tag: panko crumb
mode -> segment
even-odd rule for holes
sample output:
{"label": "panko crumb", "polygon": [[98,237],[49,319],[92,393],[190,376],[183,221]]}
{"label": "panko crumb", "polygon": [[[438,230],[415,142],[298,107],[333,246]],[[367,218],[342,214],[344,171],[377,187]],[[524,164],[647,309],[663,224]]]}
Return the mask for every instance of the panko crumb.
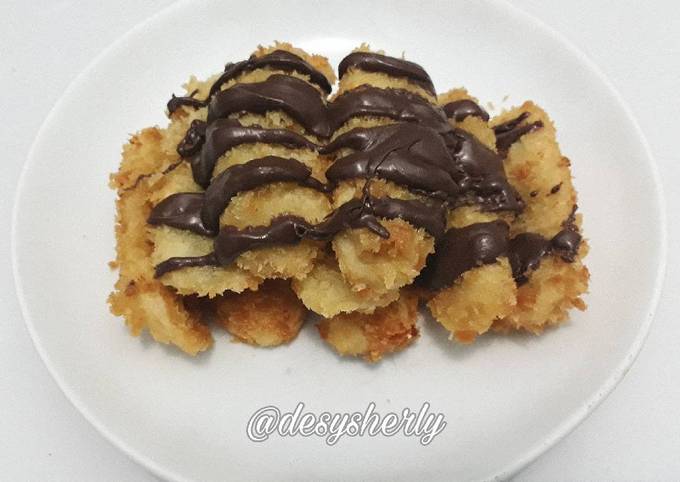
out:
{"label": "panko crumb", "polygon": [[370,362],[376,362],[382,359],[385,355],[403,350],[414,342],[420,334],[416,325],[417,318],[418,296],[404,289],[398,299],[385,307],[376,309],[374,313],[368,314],[357,313],[341,314],[331,318],[322,320],[317,326],[320,335],[339,355],[360,357]]}
{"label": "panko crumb", "polygon": [[271,347],[287,343],[293,340],[298,334],[302,326],[307,311],[290,287],[289,282],[282,280],[268,280],[261,285],[257,291],[247,290],[240,294],[232,293],[226,293],[212,302],[215,309],[215,321],[232,335],[237,340],[254,346]]}

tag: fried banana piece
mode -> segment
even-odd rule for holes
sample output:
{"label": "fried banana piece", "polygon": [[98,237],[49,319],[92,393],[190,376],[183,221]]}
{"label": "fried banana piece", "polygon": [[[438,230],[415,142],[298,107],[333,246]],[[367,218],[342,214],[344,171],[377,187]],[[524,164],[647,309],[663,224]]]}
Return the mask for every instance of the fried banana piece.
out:
{"label": "fried banana piece", "polygon": [[164,152],[161,148],[164,130],[157,127],[146,128],[131,136],[128,142],[122,148],[122,159],[118,171],[110,176],[110,187],[117,190],[131,189],[143,177],[160,173],[173,164],[179,162],[179,157],[178,153],[170,154]]}
{"label": "fried banana piece", "polygon": [[567,262],[556,256],[550,256],[542,260],[540,265],[529,277],[528,282],[520,286],[517,293],[517,305],[505,319],[499,321],[493,328],[502,331],[523,329],[535,334],[541,334],[545,328],[557,325],[565,321],[568,317],[568,312],[572,307],[584,312],[586,305],[580,296],[588,290],[589,272],[581,261],[588,249],[587,244],[583,241],[577,259],[573,262]]}
{"label": "fried banana piece", "polygon": [[109,299],[111,311],[115,316],[123,316],[131,333],[137,337],[145,328],[157,342],[174,345],[190,355],[194,355],[210,347],[213,342],[209,329],[200,322],[199,316],[195,311],[186,309],[181,298],[153,278],[153,267],[151,261],[152,245],[147,237],[146,221],[152,205],[148,202],[149,190],[146,180],[142,180],[134,189],[123,192],[117,201],[116,246],[117,255],[115,264],[119,267],[119,278]]}
{"label": "fried banana piece", "polygon": [[[481,118],[476,116],[468,116],[458,123],[453,119],[448,119],[451,125],[466,131],[473,135],[483,144],[491,150],[496,151],[496,138],[493,129],[489,126],[488,122]],[[469,94],[467,90],[463,88],[456,88],[438,95],[438,105],[443,106],[454,101],[465,100],[472,100],[479,105],[478,99]]]}
{"label": "fried banana piece", "polygon": [[[354,67],[350,67],[340,81],[337,95],[341,95],[345,92],[363,85],[369,85],[380,88],[393,88],[410,91],[426,99],[431,103],[436,103],[436,98],[430,93],[422,87],[406,78],[399,78],[378,72],[368,72]],[[364,43],[352,52],[372,52],[370,46]],[[380,50],[373,52],[384,55],[384,51]]]}
{"label": "fried banana piece", "polygon": [[[174,289],[181,295],[194,295],[213,297],[221,294],[227,290],[238,292],[248,289],[256,289],[261,282],[261,278],[235,265],[226,267],[205,266],[201,267],[188,267],[166,273],[158,279],[161,283]],[[149,239],[153,246],[151,261],[154,266],[172,257],[200,256],[210,253],[213,249],[213,240],[188,231],[165,226],[151,226],[146,223],[146,216],[138,229],[149,233]],[[147,181],[149,188],[148,199],[152,206],[171,195],[180,192],[202,192],[201,187],[194,182],[189,163],[183,162],[172,170],[160,176],[155,176]]]}
{"label": "fried banana piece", "polygon": [[347,230],[335,236],[332,245],[337,257],[340,269],[345,279],[351,286],[352,290],[361,293],[366,297],[373,296],[378,297],[387,292],[396,290],[411,283],[424,267],[428,254],[434,251],[434,239],[421,228],[416,228],[406,221],[399,219],[381,219],[381,223],[391,234],[387,240],[364,228]]}
{"label": "fried banana piece", "polygon": [[[544,126],[524,135],[510,147],[505,163],[509,178],[526,202],[526,209],[511,225],[511,236],[527,231],[538,233],[549,239],[563,229],[573,215],[578,197],[573,186],[569,160],[562,155],[557,144],[555,127],[545,112],[531,101],[492,120],[494,125],[516,118],[525,111],[530,115],[524,122],[541,122]],[[582,261],[588,251],[587,243],[583,240],[574,262],[568,264],[555,253],[544,257],[537,269],[527,274],[528,282],[518,287],[517,304],[507,319],[499,320],[494,328],[500,330],[523,329],[539,335],[545,327],[556,325],[568,319],[568,310],[572,308],[584,310],[586,306],[581,297],[588,289],[589,273]],[[581,223],[581,214],[576,214],[573,222],[578,228]]]}
{"label": "fried banana piece", "polygon": [[[517,289],[507,257],[501,257],[495,263],[474,268],[464,273],[451,286],[438,291],[427,303],[433,318],[445,327],[458,342],[471,343],[480,335],[488,331],[494,323],[508,315],[516,304],[516,295]],[[499,219],[509,223],[514,220],[515,214],[511,212],[496,212],[484,211],[478,206],[462,206],[455,209],[450,210],[447,216],[447,228],[460,228],[474,224],[494,221]],[[460,122],[450,119],[452,125],[472,134],[488,147],[495,151],[496,138],[494,132],[483,119],[473,116],[468,116]],[[438,102],[442,105],[458,100],[468,99],[477,102],[465,89],[454,89],[439,96]]]}
{"label": "fried banana piece", "polygon": [[[422,229],[418,229],[407,222],[398,219],[392,220],[381,219],[380,221],[390,233],[390,238],[384,239],[365,229],[354,229],[343,232],[335,237],[332,244],[343,276],[355,291],[379,299],[385,294],[411,284],[423,268],[428,254],[434,251],[434,239]],[[365,84],[380,88],[406,89],[416,93],[433,103],[437,100],[419,86],[404,79],[380,73],[365,72],[351,67],[340,80],[338,92],[346,92]],[[391,197],[399,199],[425,199],[411,193],[404,187],[379,179],[371,179],[368,191],[375,197]],[[365,179],[340,182],[333,194],[335,208],[352,198],[361,198],[364,194]],[[381,117],[363,116],[350,119],[334,133],[335,137],[356,127],[372,127],[393,124],[394,120]],[[336,154],[337,158],[350,154],[350,148]],[[363,45],[355,51],[369,52],[368,46]]]}
{"label": "fried banana piece", "polygon": [[[331,205],[326,195],[317,191],[290,183],[273,183],[236,195],[221,216],[221,224],[235,226],[241,230],[249,226],[269,225],[273,218],[283,215],[294,215],[302,217],[309,222],[315,224],[321,222],[331,211]],[[304,240],[295,245],[265,247],[242,253],[235,262],[239,267],[261,278],[304,278],[311,270],[320,252],[321,244],[315,241]]]}
{"label": "fried banana piece", "polygon": [[448,330],[457,341],[464,343],[472,343],[477,336],[488,331],[496,320],[507,316],[512,312],[516,302],[516,287],[507,258],[501,258],[495,263],[482,266],[463,273],[450,287],[440,290],[427,304],[433,317]]}
{"label": "fried banana piece", "polygon": [[[247,289],[255,289],[263,280],[234,264],[226,267],[216,266],[187,267],[165,273],[159,279],[164,285],[172,287],[181,295],[193,295],[215,297],[227,291],[241,292]],[[187,231],[166,226],[148,228],[154,247],[152,255],[152,263],[156,265],[172,257],[190,257],[206,255],[213,251],[213,239]]]}
{"label": "fried banana piece", "polygon": [[416,324],[417,319],[418,297],[404,289],[399,298],[387,306],[377,309],[371,314],[356,313],[341,314],[328,319],[322,320],[317,326],[321,337],[339,354],[345,356],[358,356],[370,362],[377,362],[387,354],[403,350],[415,341],[419,334]]}
{"label": "fried banana piece", "polygon": [[576,203],[576,193],[572,183],[569,160],[561,154],[556,138],[555,127],[545,111],[529,100],[522,105],[492,119],[489,124],[495,126],[513,119],[525,112],[530,115],[523,123],[541,122],[543,126],[524,135],[510,147],[504,164],[508,179],[519,192],[526,205],[525,209],[511,226],[511,237],[518,233],[531,232],[540,234],[550,239],[562,229],[562,225],[570,215]]}
{"label": "fried banana piece", "polygon": [[123,316],[132,336],[139,336],[144,329],[148,329],[153,339],[160,343],[175,345],[185,353],[194,356],[210,347],[214,341],[207,326],[203,325],[195,315],[186,309],[180,297],[159,283],[144,283],[126,282],[121,278],[116,285],[116,291],[110,295],[109,300],[111,311],[115,316]]}
{"label": "fried banana piece", "polygon": [[385,292],[380,297],[375,297],[366,292],[354,291],[344,278],[337,265],[337,261],[331,255],[327,255],[318,260],[311,272],[302,280],[294,279],[291,285],[296,294],[308,309],[326,318],[330,318],[340,313],[346,313],[356,311],[363,313],[373,313],[376,308],[388,305],[399,297],[399,290]]}
{"label": "fried banana piece", "polygon": [[215,320],[236,339],[251,345],[267,347],[275,346],[290,342],[298,335],[307,312],[304,306],[291,289],[289,282],[282,280],[268,280],[261,285],[257,291],[247,290],[240,294],[228,293],[214,300]]}

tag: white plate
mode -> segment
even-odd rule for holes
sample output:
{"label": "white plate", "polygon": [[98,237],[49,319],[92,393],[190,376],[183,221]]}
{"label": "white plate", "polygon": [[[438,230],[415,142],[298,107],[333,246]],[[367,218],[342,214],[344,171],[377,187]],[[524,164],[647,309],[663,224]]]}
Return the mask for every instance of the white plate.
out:
{"label": "white plate", "polygon": [[[413,480],[417,478],[487,479],[512,475],[570,431],[620,380],[637,354],[653,316],[665,259],[665,228],[658,176],[640,129],[610,85],[585,57],[533,19],[499,2],[446,2],[417,6],[412,2],[359,2],[330,8],[312,0],[290,3],[195,1],[172,6],[123,37],[75,80],[46,120],[33,147],[19,186],[14,222],[14,267],[20,301],[29,330],[45,363],[71,401],[108,439],[155,473],[170,479],[212,480],[227,479],[290,480],[338,479]],[[307,326],[293,345],[273,350],[259,350],[231,342],[218,331],[215,349],[195,360],[147,340],[130,338],[121,320],[109,315],[105,301],[116,277],[105,264],[113,257],[113,193],[106,187],[108,173],[116,169],[120,148],[128,133],[163,120],[164,102],[192,72],[202,76],[219,70],[225,61],[243,59],[256,44],[281,39],[329,56],[335,65],[344,53],[363,41],[423,63],[441,91],[462,84],[482,99],[498,102],[509,93],[508,105],[530,98],[544,106],[556,121],[563,151],[572,159],[587,234],[592,248],[587,261],[593,275],[587,313],[574,313],[573,322],[545,336],[486,337],[469,348],[450,343],[439,326],[426,325],[416,346],[375,366],[335,357],[320,341],[313,326]],[[331,448],[321,438],[274,438],[259,444],[246,438],[246,423],[253,412],[267,404],[291,411],[300,400],[313,412],[361,411],[373,400],[381,414],[425,403],[445,415],[448,426],[428,447],[407,436],[345,438]]]}

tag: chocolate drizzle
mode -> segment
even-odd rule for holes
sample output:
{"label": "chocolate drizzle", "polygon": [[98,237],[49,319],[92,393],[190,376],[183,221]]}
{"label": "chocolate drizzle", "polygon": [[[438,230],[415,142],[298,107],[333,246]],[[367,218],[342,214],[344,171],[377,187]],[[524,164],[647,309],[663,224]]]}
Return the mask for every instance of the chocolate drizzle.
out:
{"label": "chocolate drizzle", "polygon": [[338,96],[328,107],[328,118],[331,132],[335,131],[351,118],[361,116],[369,116],[386,117],[399,122],[416,122],[427,127],[431,127],[441,134],[448,131],[450,127],[442,110],[437,106],[432,105],[421,97],[408,91],[390,88],[384,89],[363,85]]}
{"label": "chocolate drizzle", "polygon": [[476,267],[493,263],[507,252],[509,227],[505,222],[499,220],[490,222],[473,224],[462,228],[452,228],[447,231],[441,240],[437,243],[434,254],[430,255],[426,268],[422,272],[418,280],[419,284],[431,290],[438,290],[450,286],[465,272]]}
{"label": "chocolate drizzle", "polygon": [[290,52],[281,50],[276,50],[268,54],[258,57],[253,55],[247,60],[227,64],[224,71],[211,87],[207,99],[195,99],[196,90],[186,97],[177,97],[173,94],[167,106],[170,115],[180,107],[185,106],[199,108],[207,106],[209,101],[221,88],[225,84],[243,73],[267,67],[286,72],[297,72],[310,77],[310,81],[323,90],[326,94],[330,94],[332,88],[327,78],[320,72],[300,57]]}
{"label": "chocolate drizzle", "polygon": [[528,281],[527,273],[536,270],[540,264],[541,259],[550,252],[550,241],[538,234],[534,233],[522,233],[509,240],[509,247],[508,256],[512,270],[513,276],[517,283],[521,285]]}
{"label": "chocolate drizzle", "polygon": [[549,255],[557,255],[567,262],[573,262],[577,256],[582,237],[573,223],[573,215],[564,224],[564,228],[551,239],[547,239],[540,234],[527,232],[519,234],[508,240],[508,225],[501,220],[485,223],[477,223],[461,228],[453,228],[448,230],[437,244],[435,251],[428,259],[427,265],[417,280],[420,285],[432,290],[437,290],[450,286],[464,272],[479,266],[495,262],[498,257],[507,256],[511,266],[513,277],[518,285],[526,284],[529,274],[540,267],[541,259]]}
{"label": "chocolate drizzle", "polygon": [[442,108],[448,119],[452,119],[457,122],[461,122],[467,117],[472,116],[481,118],[486,123],[489,119],[489,114],[479,105],[471,99],[461,99],[445,104]]}
{"label": "chocolate drizzle", "polygon": [[575,227],[566,227],[549,240],[537,233],[521,233],[509,241],[508,256],[512,269],[513,277],[520,286],[528,281],[528,274],[539,268],[542,258],[553,253],[559,255],[564,261],[573,262],[578,252],[581,240],[581,236]]}
{"label": "chocolate drizzle", "polygon": [[442,138],[434,130],[415,124],[396,124],[370,128],[357,128],[343,134],[321,150],[325,153],[333,152],[343,148],[352,148],[356,152],[336,160],[326,173],[327,178],[334,183],[347,179],[362,178],[370,179],[376,177],[392,181],[433,197],[448,199],[458,194],[461,190],[452,177],[453,161]]}
{"label": "chocolate drizzle", "polygon": [[432,209],[417,201],[404,201],[386,198],[364,200],[354,199],[342,205],[321,223],[314,226],[299,216],[284,215],[274,218],[269,226],[250,227],[240,230],[232,226],[223,227],[215,242],[215,258],[220,265],[229,265],[241,254],[250,250],[273,245],[295,244],[304,239],[326,241],[345,229],[366,228],[383,238],[389,238],[389,232],[378,221],[377,217],[394,218],[402,218],[420,227],[437,232],[443,231],[444,221],[444,210]]}
{"label": "chocolate drizzle", "polygon": [[176,150],[181,157],[187,157],[192,156],[199,152],[201,149],[205,140],[207,124],[203,121],[196,119],[191,124],[185,135],[178,145]]}
{"label": "chocolate drizzle", "polygon": [[528,112],[524,112],[516,118],[495,126],[493,129],[496,136],[496,146],[499,152],[505,154],[513,144],[519,140],[524,135],[543,127],[542,121],[537,121],[532,123],[522,124],[530,115]]}
{"label": "chocolate drizzle", "polygon": [[204,107],[207,105],[207,101],[195,98],[196,93],[197,95],[197,90],[195,90],[187,96],[176,96],[173,94],[167,104],[167,108],[170,114],[174,112],[182,106],[192,107],[192,108],[196,109]]}
{"label": "chocolate drizzle", "polygon": [[236,119],[218,119],[208,126],[205,132],[205,142],[199,155],[192,159],[192,169],[194,180],[204,188],[208,187],[217,161],[225,152],[241,144],[255,143],[278,144],[290,148],[306,148],[314,151],[320,147],[295,132],[285,129],[269,129],[258,126],[242,126]]}
{"label": "chocolate drizzle", "polygon": [[204,204],[201,213],[201,218],[206,228],[216,234],[219,228],[219,217],[230,202],[231,198],[240,192],[251,190],[257,187],[275,182],[292,182],[321,191],[327,191],[325,185],[311,176],[311,170],[305,165],[294,159],[289,159],[273,156],[268,156],[263,158],[252,160],[244,164],[231,166],[217,176],[205,192]]}
{"label": "chocolate drizzle", "polygon": [[383,238],[389,238],[389,231],[380,224],[378,218],[403,219],[417,227],[421,227],[437,238],[443,234],[445,223],[445,211],[442,205],[432,206],[413,200],[406,201],[389,198],[370,198],[364,199],[353,199],[342,205],[323,221],[315,226],[298,216],[284,215],[274,218],[268,226],[254,226],[240,230],[233,226],[223,226],[214,242],[215,251],[208,255],[197,257],[181,257],[171,258],[156,266],[155,276],[159,277],[171,271],[186,267],[209,266],[229,266],[241,253],[266,246],[296,244],[304,239],[327,241],[343,230],[348,229],[366,228]]}
{"label": "chocolate drizzle", "polygon": [[552,238],[551,243],[552,250],[560,255],[562,259],[568,262],[573,262],[578,252],[582,238],[579,232],[568,228],[562,230]]}
{"label": "chocolate drizzle", "polygon": [[[365,228],[385,239],[391,235],[379,219],[402,219],[434,236],[437,248],[417,281],[433,291],[449,286],[466,271],[496,261],[501,255],[509,258],[517,283],[526,282],[527,274],[538,267],[543,256],[553,253],[573,262],[582,239],[571,215],[562,230],[550,240],[528,232],[508,240],[508,225],[501,220],[446,230],[446,208],[478,204],[483,210],[520,212],[524,205],[516,190],[507,181],[501,156],[485,146],[469,132],[450,126],[448,117],[458,122],[472,115],[488,121],[488,112],[467,98],[438,107],[409,91],[363,85],[342,94],[328,105],[315,87],[298,78],[275,74],[258,83],[237,84],[223,91],[222,86],[242,73],[264,67],[305,74],[326,93],[331,92],[327,79],[304,60],[287,52],[279,51],[226,66],[223,74],[213,84],[206,100],[195,99],[195,92],[186,97],[173,97],[167,106],[171,113],[182,105],[208,108],[207,122],[195,120],[176,149],[180,155],[191,162],[194,180],[207,190],[203,193],[177,193],[165,199],[153,209],[148,223],[182,229],[214,238],[214,252],[199,257],[173,257],[156,266],[156,277],[177,269],[201,266],[228,266],[243,252],[268,246],[296,244],[303,240],[328,241],[343,230]],[[272,182],[291,182],[326,193],[343,180],[365,178],[363,198],[349,200],[316,225],[296,215],[275,216],[267,226],[251,226],[244,229],[218,225],[221,214],[235,195]],[[311,170],[298,160],[269,156],[232,166],[211,180],[217,160],[228,150],[245,143],[266,143],[330,154],[346,148],[354,151],[338,160],[325,172],[330,184],[324,184],[311,176]],[[325,140],[350,119],[360,116],[387,117],[397,123],[385,126],[353,129],[322,146],[293,131],[244,125],[229,116],[243,113],[264,114],[270,111],[284,111],[312,135]],[[339,68],[341,78],[351,68],[405,78],[434,94],[430,76],[417,64],[381,55],[356,52],[345,57]],[[494,128],[501,155],[523,135],[543,126],[542,122],[524,123],[530,114],[526,113]],[[375,177],[388,180],[431,198],[424,201],[371,197],[370,184]]]}
{"label": "chocolate drizzle", "polygon": [[346,56],[340,63],[338,68],[339,76],[341,79],[349,69],[353,68],[369,72],[380,72],[395,77],[401,77],[405,78],[419,86],[434,96],[436,92],[429,74],[418,64],[406,60],[370,52],[353,52]]}
{"label": "chocolate drizzle", "polygon": [[465,193],[458,201],[458,205],[471,204],[479,204],[487,211],[509,211],[520,212],[524,207],[524,203],[515,188],[508,182],[504,169],[502,159],[493,151],[485,146],[473,135],[461,129],[455,128],[443,137],[456,163],[460,173],[459,185]]}
{"label": "chocolate drizzle", "polygon": [[204,202],[204,193],[176,193],[166,198],[153,208],[147,223],[154,225],[165,225],[180,229],[191,231],[199,235],[210,236],[214,235],[214,231],[206,227],[203,223],[201,217],[201,212]]}
{"label": "chocolate drizzle", "polygon": [[316,89],[304,81],[294,77],[276,74],[271,76],[263,82],[238,84],[226,90],[220,91],[213,96],[208,107],[208,122],[227,117],[231,114],[243,112],[258,114],[264,114],[269,111],[280,110],[289,115],[309,132],[319,137],[328,138],[332,132],[329,129],[326,112],[326,104]]}

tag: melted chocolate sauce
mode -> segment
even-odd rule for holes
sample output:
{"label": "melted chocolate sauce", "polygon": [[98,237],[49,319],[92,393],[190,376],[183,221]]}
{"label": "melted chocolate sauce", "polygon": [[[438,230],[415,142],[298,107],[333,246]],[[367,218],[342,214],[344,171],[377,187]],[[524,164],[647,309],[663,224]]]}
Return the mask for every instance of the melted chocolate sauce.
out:
{"label": "melted chocolate sauce", "polygon": [[205,132],[205,142],[199,155],[192,159],[192,169],[194,180],[205,189],[209,186],[215,165],[220,157],[229,150],[241,144],[255,143],[278,144],[290,148],[305,148],[316,151],[320,147],[304,137],[292,131],[285,129],[269,129],[258,126],[242,126],[236,119],[218,119],[209,125]]}
{"label": "melted chocolate sauce", "polygon": [[542,121],[538,121],[526,124],[521,123],[528,118],[530,114],[528,112],[524,112],[516,118],[495,126],[493,129],[496,135],[496,147],[500,153],[505,154],[513,144],[519,140],[524,135],[543,127]]}
{"label": "melted chocolate sauce", "polygon": [[534,233],[523,233],[516,236],[509,241],[509,245],[508,256],[514,278],[519,285],[524,284],[528,281],[527,273],[536,269],[540,264],[541,259],[550,252],[550,241],[538,234]]}
{"label": "melted chocolate sauce", "polygon": [[427,265],[418,279],[419,284],[431,290],[437,290],[451,286],[458,277],[468,270],[487,264],[494,263],[497,258],[506,254],[508,245],[508,225],[502,221],[494,221],[490,222],[473,224],[462,228],[454,228],[447,230],[442,239],[437,243],[434,254],[430,255]]}
{"label": "melted chocolate sauce", "polygon": [[147,223],[154,225],[165,225],[180,229],[191,231],[197,234],[207,236],[214,235],[214,232],[203,224],[201,217],[201,212],[204,202],[204,193],[176,193],[166,198],[153,208]]}
{"label": "melted chocolate sauce", "polygon": [[563,229],[549,240],[536,233],[521,233],[509,241],[508,256],[512,268],[513,276],[518,284],[522,285],[528,281],[528,274],[539,268],[542,258],[550,254],[556,254],[569,263],[574,261],[580,247],[581,237],[575,226],[570,226]]}
{"label": "melted chocolate sauce", "polygon": [[205,140],[207,125],[204,121],[196,119],[191,124],[185,135],[178,145],[177,148],[177,153],[184,158],[192,156],[200,151]]}
{"label": "melted chocolate sauce", "polygon": [[389,238],[389,232],[379,222],[378,217],[401,218],[429,231],[443,230],[444,222],[444,211],[432,209],[417,201],[404,201],[387,198],[363,200],[355,199],[344,204],[322,222],[314,226],[299,216],[284,215],[273,219],[269,226],[250,227],[240,230],[232,226],[223,227],[215,242],[215,253],[218,263],[223,266],[230,265],[241,253],[262,247],[277,245],[295,244],[304,239],[327,241],[343,230],[350,229],[366,228],[383,238]]}
{"label": "melted chocolate sauce", "polygon": [[462,99],[448,103],[443,106],[444,113],[446,114],[447,118],[452,119],[457,122],[461,122],[468,116],[480,117],[485,122],[489,120],[489,114],[484,109],[471,99]]}
{"label": "melted chocolate sauce", "polygon": [[332,133],[329,129],[324,101],[317,90],[306,82],[296,78],[283,75],[272,75],[266,81],[254,83],[237,84],[226,90],[218,92],[212,97],[208,109],[208,123],[235,113],[246,112],[257,114],[264,114],[269,111],[280,110],[289,115],[309,132],[320,137],[327,138]]}
{"label": "melted chocolate sauce", "polygon": [[219,266],[214,252],[203,256],[189,257],[172,257],[162,262],[155,266],[155,272],[154,274],[155,278],[160,278],[166,273],[184,268],[192,267],[211,266]]}
{"label": "melted chocolate sauce", "polygon": [[564,260],[568,262],[573,262],[578,252],[582,238],[579,232],[572,229],[564,229],[551,239],[551,246],[554,252],[558,253],[562,258]]}
{"label": "melted chocolate sauce", "polygon": [[443,137],[456,163],[460,173],[457,181],[461,188],[466,194],[459,198],[458,205],[471,204],[479,204],[487,211],[510,211],[519,212],[524,208],[524,204],[518,193],[508,181],[504,169],[502,159],[493,151],[485,146],[473,135],[457,127]]}
{"label": "melted chocolate sauce", "polygon": [[251,190],[257,187],[276,182],[292,182],[321,191],[326,191],[326,186],[311,176],[311,170],[305,165],[294,159],[287,159],[274,156],[268,156],[263,158],[252,160],[244,164],[235,165],[228,168],[216,177],[205,192],[204,204],[201,213],[201,218],[206,228],[216,234],[219,228],[219,217],[230,202],[231,198],[240,192]]}
{"label": "melted chocolate sauce", "polygon": [[463,272],[485,264],[493,263],[499,256],[507,256],[511,265],[513,277],[519,286],[528,281],[528,274],[539,268],[542,258],[552,254],[559,255],[565,262],[573,262],[578,252],[582,238],[573,222],[573,214],[564,222],[564,228],[551,239],[547,239],[539,234],[529,232],[520,234],[508,240],[508,225],[502,221],[472,224],[463,228],[453,228],[448,230],[437,244],[435,252],[428,259],[427,265],[417,280],[418,284],[432,290],[437,290],[450,286]]}
{"label": "melted chocolate sauce", "polygon": [[[572,262],[582,239],[571,215],[560,232],[549,241],[536,234],[524,233],[508,241],[508,226],[502,220],[446,230],[446,205],[478,204],[487,210],[521,211],[524,203],[506,178],[501,157],[469,133],[451,127],[446,117],[459,121],[473,115],[488,121],[488,114],[477,104],[467,99],[450,103],[441,108],[408,91],[361,86],[343,94],[327,106],[317,90],[300,79],[277,74],[260,83],[238,84],[222,92],[221,86],[241,73],[265,66],[306,74],[327,93],[331,90],[325,77],[295,55],[277,50],[270,55],[228,65],[223,75],[214,83],[206,100],[173,96],[167,108],[172,112],[181,105],[208,106],[208,123],[195,120],[177,149],[182,157],[191,158],[194,180],[208,190],[204,193],[181,193],[170,196],[153,209],[148,223],[186,229],[202,235],[215,236],[214,252],[204,256],[171,258],[156,266],[156,276],[189,266],[228,266],[243,252],[265,246],[295,244],[304,239],[327,241],[343,230],[365,228],[385,239],[390,235],[378,218],[403,219],[433,236],[438,244],[418,282],[434,291],[450,285],[466,270],[494,262],[499,256],[508,255],[517,283],[525,282],[527,273],[539,266],[542,257],[553,252]],[[293,182],[325,192],[342,179],[367,178],[363,199],[349,200],[316,226],[298,216],[284,215],[274,218],[268,226],[253,226],[241,230],[229,225],[219,230],[219,217],[235,194],[272,182]],[[347,147],[355,152],[337,160],[326,173],[331,185],[324,185],[312,177],[310,169],[299,161],[270,156],[227,168],[210,183],[217,159],[236,145],[257,142],[278,144],[291,148],[306,148],[328,154]],[[317,137],[327,139],[344,123],[356,116],[386,117],[402,123],[382,127],[353,129],[322,147],[291,131],[242,125],[228,115],[245,112],[260,114],[273,110],[282,110]],[[419,65],[377,54],[354,53],[346,57],[340,65],[340,77],[353,68],[407,78],[433,93],[432,81]],[[369,194],[370,181],[377,176],[447,202],[373,198]],[[530,114],[524,113],[517,118],[495,127],[498,150],[504,152],[521,136],[542,126],[541,122],[522,124]]]}
{"label": "melted chocolate sauce", "polygon": [[295,244],[304,239],[327,241],[343,230],[350,229],[366,228],[383,238],[389,238],[389,232],[380,223],[378,218],[403,219],[417,227],[421,227],[437,238],[444,232],[445,220],[445,211],[443,205],[430,206],[418,201],[407,201],[388,198],[353,199],[342,205],[323,221],[315,226],[298,216],[285,215],[274,218],[268,226],[260,226],[250,227],[240,230],[233,226],[226,226],[221,229],[215,241],[215,249],[214,253],[199,257],[183,257],[171,258],[157,265],[155,276],[159,277],[168,272],[186,267],[207,266],[229,266],[241,253],[266,246]]}
{"label": "melted chocolate sauce", "polygon": [[332,89],[328,79],[311,65],[298,56],[290,52],[281,50],[276,50],[268,54],[258,57],[253,55],[247,60],[227,64],[224,71],[211,87],[207,98],[202,100],[195,98],[196,91],[185,97],[177,97],[173,94],[167,106],[170,115],[181,106],[187,106],[195,108],[206,107],[211,97],[218,93],[223,85],[245,72],[250,72],[257,69],[268,67],[286,72],[297,72],[310,77],[310,81],[320,87],[326,94],[330,94]]}
{"label": "melted chocolate sauce", "polygon": [[377,72],[384,73],[393,77],[403,77],[418,85],[434,96],[436,92],[430,76],[420,65],[409,61],[376,53],[366,52],[353,52],[345,57],[340,63],[338,69],[340,79],[345,75],[348,69],[354,68],[368,72]]}
{"label": "melted chocolate sauce", "polygon": [[207,105],[207,101],[195,98],[197,90],[195,90],[187,96],[176,96],[173,94],[167,104],[167,108],[170,114],[174,112],[182,106],[192,107],[192,108],[196,109],[204,107]]}
{"label": "melted chocolate sauce", "polygon": [[355,149],[354,153],[336,160],[326,173],[327,178],[334,183],[347,179],[363,178],[370,179],[376,177],[392,181],[428,195],[445,199],[456,196],[461,190],[452,178],[453,161],[442,138],[432,129],[415,124],[395,124],[370,128],[356,128],[340,136],[321,150],[325,153],[332,152],[345,148]]}
{"label": "melted chocolate sauce", "polygon": [[404,90],[388,88],[384,89],[364,85],[344,93],[335,99],[328,107],[328,122],[332,133],[351,118],[361,116],[371,116],[386,117],[399,122],[416,122],[424,126],[433,128],[441,134],[450,130],[450,126],[442,110],[437,106],[431,104],[418,95]]}

